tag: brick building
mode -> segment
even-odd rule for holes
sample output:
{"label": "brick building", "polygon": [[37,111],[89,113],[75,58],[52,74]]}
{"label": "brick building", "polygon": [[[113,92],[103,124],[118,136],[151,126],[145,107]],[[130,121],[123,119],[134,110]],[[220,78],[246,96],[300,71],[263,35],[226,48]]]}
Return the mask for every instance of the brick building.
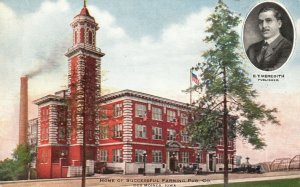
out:
{"label": "brick building", "polygon": [[[162,173],[169,172],[175,168],[179,171],[185,166],[198,162],[203,171],[219,171],[223,169],[222,156],[222,141],[213,151],[200,151],[198,143],[192,143],[184,128],[190,120],[189,115],[190,107],[185,103],[172,100],[144,93],[128,90],[113,93],[100,97],[101,87],[100,81],[101,59],[104,55],[96,45],[96,32],[99,28],[95,20],[89,13],[85,5],[78,15],[74,17],[71,27],[73,28],[73,44],[66,54],[68,58],[68,89],[57,92],[53,95],[48,95],[33,101],[38,106],[37,151],[36,167],[39,178],[53,178],[79,176],[81,175],[83,156],[82,152],[84,140],[86,144],[86,154],[87,174],[94,174],[94,162],[106,162],[108,167],[114,170],[120,170],[127,174],[132,173],[142,173],[144,158],[146,163],[146,173]],[[232,161],[236,149],[231,141],[228,154]]]}

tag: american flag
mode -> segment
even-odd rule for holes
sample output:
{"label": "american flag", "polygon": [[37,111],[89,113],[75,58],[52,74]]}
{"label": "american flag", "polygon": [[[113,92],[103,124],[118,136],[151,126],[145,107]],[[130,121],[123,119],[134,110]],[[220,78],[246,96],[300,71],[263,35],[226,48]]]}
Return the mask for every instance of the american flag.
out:
{"label": "american flag", "polygon": [[199,79],[198,79],[197,75],[192,72],[191,75],[192,73],[192,80],[195,84],[199,85],[200,83]]}

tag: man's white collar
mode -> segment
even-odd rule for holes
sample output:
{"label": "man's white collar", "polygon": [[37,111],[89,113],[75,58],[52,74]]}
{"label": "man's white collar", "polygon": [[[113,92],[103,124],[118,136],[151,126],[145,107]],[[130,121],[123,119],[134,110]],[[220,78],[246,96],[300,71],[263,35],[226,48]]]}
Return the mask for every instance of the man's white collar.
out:
{"label": "man's white collar", "polygon": [[280,36],[280,33],[278,33],[278,34],[264,41],[267,42],[269,44],[271,44],[275,39],[276,41],[276,38]]}

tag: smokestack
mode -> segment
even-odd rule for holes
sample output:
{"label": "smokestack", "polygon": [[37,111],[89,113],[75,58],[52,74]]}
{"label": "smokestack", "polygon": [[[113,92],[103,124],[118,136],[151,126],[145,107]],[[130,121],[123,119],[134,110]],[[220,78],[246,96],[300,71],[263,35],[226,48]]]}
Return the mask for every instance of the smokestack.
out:
{"label": "smokestack", "polygon": [[27,139],[28,121],[28,77],[26,76],[22,76],[20,79],[20,104],[19,123],[19,144],[23,144],[27,143]]}

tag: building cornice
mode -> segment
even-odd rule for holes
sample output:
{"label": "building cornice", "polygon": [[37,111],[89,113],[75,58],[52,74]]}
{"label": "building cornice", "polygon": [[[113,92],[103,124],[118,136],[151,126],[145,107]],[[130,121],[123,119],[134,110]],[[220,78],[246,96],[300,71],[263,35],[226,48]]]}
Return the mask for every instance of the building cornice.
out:
{"label": "building cornice", "polygon": [[136,91],[125,89],[127,90],[124,90],[116,92],[102,96],[100,100],[101,103],[104,102],[115,99],[124,97],[128,97],[144,99],[148,101],[156,102],[174,106],[183,108],[188,110],[192,109],[191,108],[190,104],[177,101],[161,97]]}
{"label": "building cornice", "polygon": [[46,96],[45,96],[41,98],[34,100],[33,103],[37,105],[40,105],[44,103],[51,102],[49,101],[64,102],[65,100],[66,99],[59,96],[52,95],[48,95]]}

